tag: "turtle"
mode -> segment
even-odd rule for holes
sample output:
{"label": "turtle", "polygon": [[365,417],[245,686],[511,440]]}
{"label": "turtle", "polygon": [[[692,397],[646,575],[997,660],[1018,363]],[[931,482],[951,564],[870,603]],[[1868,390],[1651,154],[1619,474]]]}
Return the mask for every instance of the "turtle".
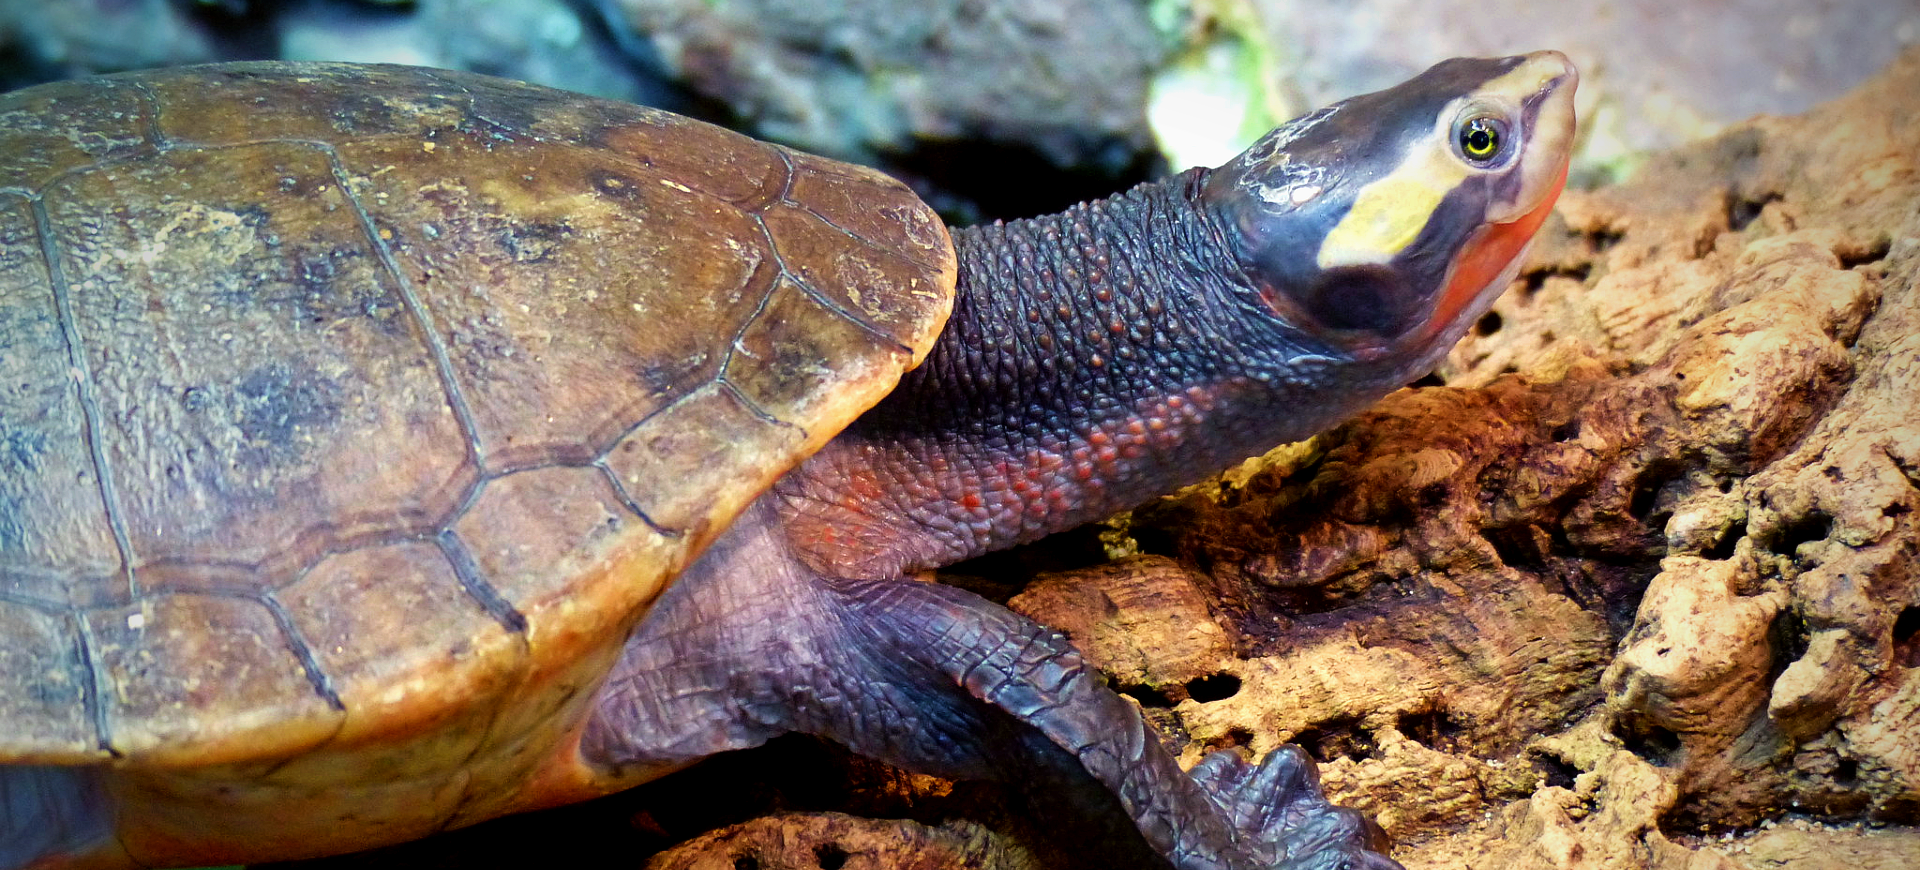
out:
{"label": "turtle", "polygon": [[278,860],[342,853],[617,791],[723,752],[798,731],[916,771],[1036,782],[1092,815],[1123,814],[1122,837],[1171,868],[1392,868],[1376,827],[1324,797],[1309,758],[1289,747],[1255,762],[1221,750],[1183,771],[1142,718],[1059,634],[928,575],[935,569],[1127,509],[1279,443],[1312,436],[1431,369],[1509,282],[1566,180],[1577,72],[1560,53],[1446,60],[1398,86],[1335,103],[1277,127],[1223,166],[1193,169],[1054,215],[951,230],[906,186],[886,176],[657,110],[468,73],[400,66],[265,62],[187,67],[47,84],[0,96],[0,867],[161,867]]}

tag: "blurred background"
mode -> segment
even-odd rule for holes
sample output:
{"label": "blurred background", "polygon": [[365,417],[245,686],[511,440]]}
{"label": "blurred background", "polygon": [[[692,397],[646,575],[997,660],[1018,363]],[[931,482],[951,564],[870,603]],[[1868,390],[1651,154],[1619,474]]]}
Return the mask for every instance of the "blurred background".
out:
{"label": "blurred background", "polygon": [[93,73],[212,61],[273,58],[408,63],[472,70],[668,108],[825,155],[881,167],[909,181],[959,224],[1044,213],[1167,171],[1222,161],[1276,122],[1341,97],[1386,86],[1446,57],[1558,47],[1580,64],[1584,145],[1574,183],[1588,186],[1622,178],[1645,155],[1760,113],[1796,113],[1845,91],[1920,41],[1920,0],[1592,0],[1578,4],[1402,0],[671,0],[0,0],[0,89]]}

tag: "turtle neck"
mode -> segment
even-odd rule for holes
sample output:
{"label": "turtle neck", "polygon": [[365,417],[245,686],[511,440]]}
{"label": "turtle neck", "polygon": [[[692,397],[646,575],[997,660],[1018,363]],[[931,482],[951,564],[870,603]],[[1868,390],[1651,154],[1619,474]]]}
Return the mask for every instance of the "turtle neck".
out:
{"label": "turtle neck", "polygon": [[943,565],[1041,537],[1136,505],[1282,442],[1309,434],[1372,397],[1330,398],[1323,349],[1308,350],[1278,328],[1270,312],[1248,309],[1257,295],[1228,285],[1245,279],[1194,198],[1206,171],[1193,171],[1051,216],[960,230],[953,234],[959,259],[958,297],[952,317],[931,353],[890,395],[774,488],[789,513],[791,538],[817,571],[852,577],[884,577]]}

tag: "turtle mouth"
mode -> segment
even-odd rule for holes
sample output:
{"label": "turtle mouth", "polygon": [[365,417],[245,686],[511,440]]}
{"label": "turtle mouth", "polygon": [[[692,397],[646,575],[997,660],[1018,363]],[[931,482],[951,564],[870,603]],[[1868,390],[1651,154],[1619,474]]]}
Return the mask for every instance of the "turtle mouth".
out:
{"label": "turtle mouth", "polygon": [[1452,268],[1430,319],[1426,337],[1431,338],[1449,326],[1467,318],[1471,309],[1484,308],[1513,279],[1537,231],[1550,213],[1565,183],[1568,165],[1562,161],[1550,187],[1531,209],[1507,221],[1488,223],[1463,247]]}
{"label": "turtle mouth", "polygon": [[1576,115],[1573,101],[1579,79],[1578,71],[1564,55],[1556,51],[1542,51],[1528,55],[1522,69],[1533,82],[1530,91],[1520,98],[1522,121],[1527,137],[1517,174],[1516,192],[1507,216],[1488,215],[1489,222],[1502,225],[1536,222],[1541,212],[1550,208],[1564,187],[1576,130]]}
{"label": "turtle mouth", "polygon": [[1534,237],[1565,188],[1576,126],[1573,98],[1579,79],[1577,69],[1558,51],[1541,51],[1528,55],[1518,71],[1520,82],[1530,83],[1520,103],[1527,140],[1516,171],[1516,193],[1506,215],[1488,215],[1486,223],[1459,249],[1421,338],[1430,341],[1469,318],[1477,317],[1513,278]]}

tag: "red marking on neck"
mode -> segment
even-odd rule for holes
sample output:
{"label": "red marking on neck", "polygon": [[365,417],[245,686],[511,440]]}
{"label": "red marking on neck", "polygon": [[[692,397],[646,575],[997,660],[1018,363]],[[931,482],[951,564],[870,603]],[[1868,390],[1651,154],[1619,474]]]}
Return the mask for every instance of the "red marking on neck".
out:
{"label": "red marking on neck", "polygon": [[1426,331],[1429,336],[1451,324],[1520,253],[1547,217],[1564,186],[1567,176],[1567,166],[1563,163],[1549,193],[1535,208],[1513,221],[1487,226],[1464,247],[1456,260],[1452,276],[1439,299]]}

